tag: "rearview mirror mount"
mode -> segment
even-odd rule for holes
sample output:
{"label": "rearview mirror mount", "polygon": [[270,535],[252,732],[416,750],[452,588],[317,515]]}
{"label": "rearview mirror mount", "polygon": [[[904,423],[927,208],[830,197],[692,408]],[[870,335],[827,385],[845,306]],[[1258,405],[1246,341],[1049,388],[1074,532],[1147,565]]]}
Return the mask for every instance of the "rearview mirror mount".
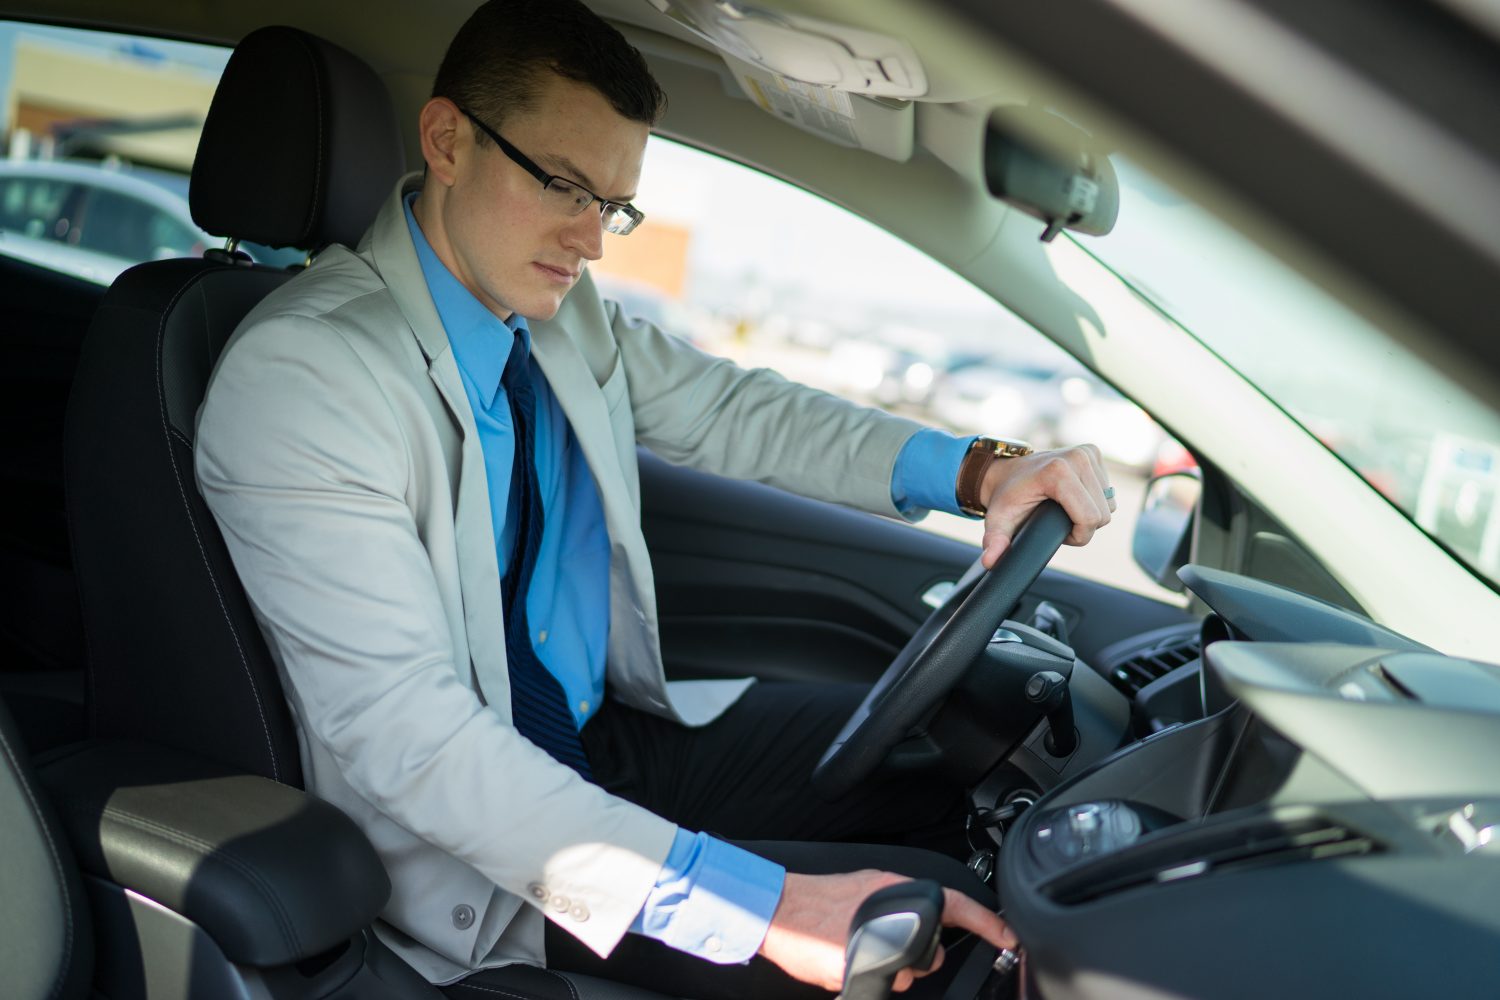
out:
{"label": "rearview mirror mount", "polygon": [[1106,151],[1091,134],[1059,114],[1037,106],[1009,106],[996,109],[988,119],[983,151],[986,184],[991,194],[1046,224],[1040,239],[1049,243],[1063,228],[1095,236],[1110,233],[1118,216],[1119,196],[1118,181]]}

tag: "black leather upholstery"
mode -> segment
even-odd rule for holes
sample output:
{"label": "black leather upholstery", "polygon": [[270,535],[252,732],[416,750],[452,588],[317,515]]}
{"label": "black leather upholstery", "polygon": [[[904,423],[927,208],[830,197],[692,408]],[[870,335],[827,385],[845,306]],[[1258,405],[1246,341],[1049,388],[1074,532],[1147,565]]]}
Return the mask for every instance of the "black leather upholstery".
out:
{"label": "black leather upholstery", "polygon": [[49,803],[38,792],[15,723],[4,705],[0,703],[0,902],[0,993],[14,1000],[68,1000],[85,995],[93,966],[90,924],[71,852],[60,833]]}
{"label": "black leather upholstery", "polygon": [[42,770],[42,781],[50,792],[84,871],[134,890],[174,910],[205,930],[230,960],[267,968],[303,960],[343,943],[374,920],[390,895],[390,884],[378,855],[358,827],[337,808],[282,784],[146,744],[101,740],[53,757]]}
{"label": "black leather upholstery", "polygon": [[356,57],[333,44],[291,27],[266,27],[245,36],[229,60],[206,119],[194,163],[190,195],[192,216],[205,230],[271,245],[315,249],[331,241],[355,245],[402,170],[403,154],[388,93],[373,71]]}
{"label": "black leather upholstery", "polygon": [[[302,783],[294,729],[274,667],[211,515],[195,488],[192,454],[196,412],[219,351],[244,315],[290,273],[224,260],[163,261],[137,266],[119,277],[99,307],[79,364],[65,430],[65,464],[70,526],[88,641],[90,727],[94,736],[156,741],[284,783]],[[399,137],[384,88],[366,65],[334,46],[292,28],[268,28],[249,35],[229,64],[213,103],[195,167],[191,195],[195,215],[206,228],[266,243],[311,248],[359,237],[402,170]]]}
{"label": "black leather upholstery", "polygon": [[576,973],[562,972],[522,965],[512,965],[500,968],[484,970],[442,988],[445,995],[456,1000],[559,1000],[666,1000],[662,995],[623,983],[612,982]]}
{"label": "black leather upholstery", "polygon": [[216,354],[244,314],[289,274],[198,259],[140,265],[120,277],[99,308],[76,375],[65,434],[69,517],[88,642],[89,714],[94,736],[151,739],[289,784],[301,784],[295,733],[272,663],[210,513],[197,492],[193,474],[191,385],[201,395]]}

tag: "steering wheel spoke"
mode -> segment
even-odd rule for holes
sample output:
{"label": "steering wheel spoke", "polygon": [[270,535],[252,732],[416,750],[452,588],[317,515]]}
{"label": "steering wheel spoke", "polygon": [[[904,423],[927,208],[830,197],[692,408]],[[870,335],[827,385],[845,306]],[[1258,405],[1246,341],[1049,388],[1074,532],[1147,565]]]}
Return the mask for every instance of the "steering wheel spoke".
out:
{"label": "steering wheel spoke", "polygon": [[[946,602],[931,614],[882,675],[824,753],[812,776],[813,787],[827,799],[838,799],[873,774],[926,715],[937,710],[992,639],[996,629],[1009,616],[1071,531],[1072,523],[1061,507],[1050,500],[1042,502],[1018,531],[1011,544],[994,567],[986,572],[978,561],[965,573]],[[922,762],[915,757],[902,763],[914,767]]]}

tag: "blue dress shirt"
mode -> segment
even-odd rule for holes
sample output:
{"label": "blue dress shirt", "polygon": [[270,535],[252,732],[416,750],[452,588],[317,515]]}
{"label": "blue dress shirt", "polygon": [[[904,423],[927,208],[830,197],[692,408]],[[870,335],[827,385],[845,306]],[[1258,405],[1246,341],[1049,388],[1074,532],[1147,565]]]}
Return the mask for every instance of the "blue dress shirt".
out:
{"label": "blue dress shirt", "polygon": [[[608,598],[610,547],[597,487],[561,407],[534,359],[528,359],[536,393],[536,475],[545,513],[544,530],[526,606],[536,655],[561,684],[579,729],[600,707],[604,694],[609,611]],[[780,866],[717,839],[679,828],[657,881],[631,929],[718,964],[748,961],[758,951],[780,898],[786,871]],[[525,319],[517,314],[502,322],[472,295],[439,260],[412,215],[413,194],[406,200],[406,219],[431,297],[448,337],[478,430],[486,474],[499,573],[503,578],[518,525],[506,507],[515,448],[508,401],[500,379],[515,337],[531,337]],[[913,435],[899,454],[893,475],[892,499],[905,517],[916,518],[933,508],[957,513],[954,489],[958,465],[970,441],[928,428]]]}

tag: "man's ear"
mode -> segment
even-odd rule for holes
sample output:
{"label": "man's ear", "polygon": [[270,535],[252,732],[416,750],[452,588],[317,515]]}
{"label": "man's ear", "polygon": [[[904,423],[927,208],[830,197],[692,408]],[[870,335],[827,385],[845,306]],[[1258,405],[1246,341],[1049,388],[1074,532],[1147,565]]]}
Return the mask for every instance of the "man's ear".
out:
{"label": "man's ear", "polygon": [[419,134],[423,158],[427,165],[427,176],[446,186],[451,186],[456,176],[457,161],[463,141],[460,132],[465,118],[452,101],[441,97],[429,99],[419,113]]}

